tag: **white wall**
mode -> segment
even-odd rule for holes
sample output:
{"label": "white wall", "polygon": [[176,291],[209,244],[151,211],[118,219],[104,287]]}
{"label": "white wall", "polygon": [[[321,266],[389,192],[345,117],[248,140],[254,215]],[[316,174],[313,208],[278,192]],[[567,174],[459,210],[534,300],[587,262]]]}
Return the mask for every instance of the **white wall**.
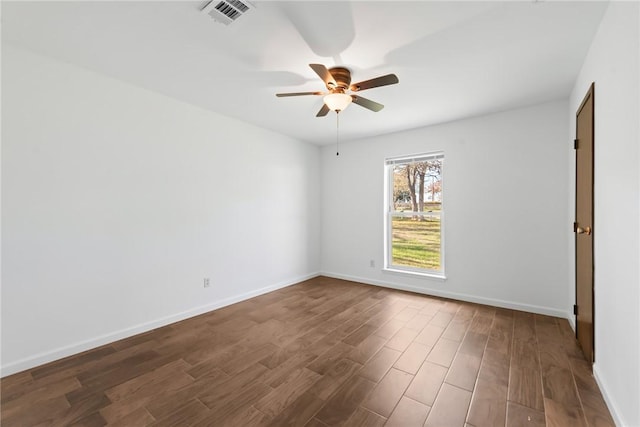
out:
{"label": "white wall", "polygon": [[[568,274],[567,233],[570,226],[567,198],[569,193],[567,167],[572,148],[567,135],[568,118],[566,100],[343,144],[338,158],[332,145],[322,149],[322,272],[328,275],[421,292],[566,317],[572,304],[567,286]],[[419,278],[382,271],[384,225],[384,160],[388,157],[432,152],[445,151],[444,182],[446,280]],[[375,261],[375,268],[370,268],[370,259]]]}
{"label": "white wall", "polygon": [[[319,148],[78,68],[6,45],[2,46],[2,371],[3,375],[205,311],[316,275],[319,269]],[[203,277],[211,277],[211,288],[203,288]]]}
{"label": "white wall", "polygon": [[[639,102],[640,10],[638,2],[611,2],[591,46],[570,98],[570,135],[575,136],[575,114],[591,83],[595,81],[595,184],[594,188],[595,356],[594,372],[617,423],[626,426],[640,426],[640,265],[640,136],[639,129],[640,111]],[[575,298],[574,276],[571,269],[571,299]],[[573,261],[573,237],[570,237],[570,256]],[[575,165],[572,157],[570,178],[574,177]],[[574,202],[573,196],[569,203],[573,210]],[[573,178],[569,185],[574,186]]]}

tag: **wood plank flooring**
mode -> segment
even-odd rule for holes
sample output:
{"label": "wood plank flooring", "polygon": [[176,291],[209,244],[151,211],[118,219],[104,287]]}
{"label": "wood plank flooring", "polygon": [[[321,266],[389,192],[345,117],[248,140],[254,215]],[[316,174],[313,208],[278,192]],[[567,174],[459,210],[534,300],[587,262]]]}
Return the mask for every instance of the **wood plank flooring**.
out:
{"label": "wood plank flooring", "polygon": [[1,379],[1,421],[3,426],[204,426],[438,426],[614,426],[612,419],[567,320],[409,293],[320,277],[243,302]]}

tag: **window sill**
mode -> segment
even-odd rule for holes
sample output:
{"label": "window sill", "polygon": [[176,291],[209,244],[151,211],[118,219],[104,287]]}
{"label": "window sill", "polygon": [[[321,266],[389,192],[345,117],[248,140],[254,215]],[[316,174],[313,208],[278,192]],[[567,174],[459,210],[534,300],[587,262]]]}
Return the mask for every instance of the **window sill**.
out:
{"label": "window sill", "polygon": [[406,270],[390,268],[385,268],[381,271],[388,273],[402,275],[415,276],[424,278],[435,279],[443,281],[446,281],[447,277],[443,274],[422,272]]}

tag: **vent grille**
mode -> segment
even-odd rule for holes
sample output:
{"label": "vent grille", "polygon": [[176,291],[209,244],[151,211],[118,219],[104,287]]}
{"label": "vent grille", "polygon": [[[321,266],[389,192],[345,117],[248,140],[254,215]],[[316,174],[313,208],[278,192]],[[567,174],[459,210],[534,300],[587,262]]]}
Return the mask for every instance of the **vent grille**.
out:
{"label": "vent grille", "polygon": [[249,8],[247,5],[242,2],[238,0],[230,0],[229,3],[234,7],[243,13],[247,11]]}
{"label": "vent grille", "polygon": [[234,22],[241,16],[250,11],[253,7],[248,1],[234,0],[211,0],[200,12],[206,13],[216,21],[228,25],[233,22]]}

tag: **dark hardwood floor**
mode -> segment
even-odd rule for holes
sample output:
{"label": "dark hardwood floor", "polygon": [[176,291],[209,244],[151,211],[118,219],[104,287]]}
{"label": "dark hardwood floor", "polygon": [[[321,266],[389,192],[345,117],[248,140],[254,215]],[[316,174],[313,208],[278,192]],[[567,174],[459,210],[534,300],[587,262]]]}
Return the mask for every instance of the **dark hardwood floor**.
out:
{"label": "dark hardwood floor", "polygon": [[101,426],[106,424],[125,426],[161,425],[166,426],[394,426],[610,426],[614,424],[567,320],[437,298],[320,277],[244,302],[4,378],[1,382],[1,426]]}

